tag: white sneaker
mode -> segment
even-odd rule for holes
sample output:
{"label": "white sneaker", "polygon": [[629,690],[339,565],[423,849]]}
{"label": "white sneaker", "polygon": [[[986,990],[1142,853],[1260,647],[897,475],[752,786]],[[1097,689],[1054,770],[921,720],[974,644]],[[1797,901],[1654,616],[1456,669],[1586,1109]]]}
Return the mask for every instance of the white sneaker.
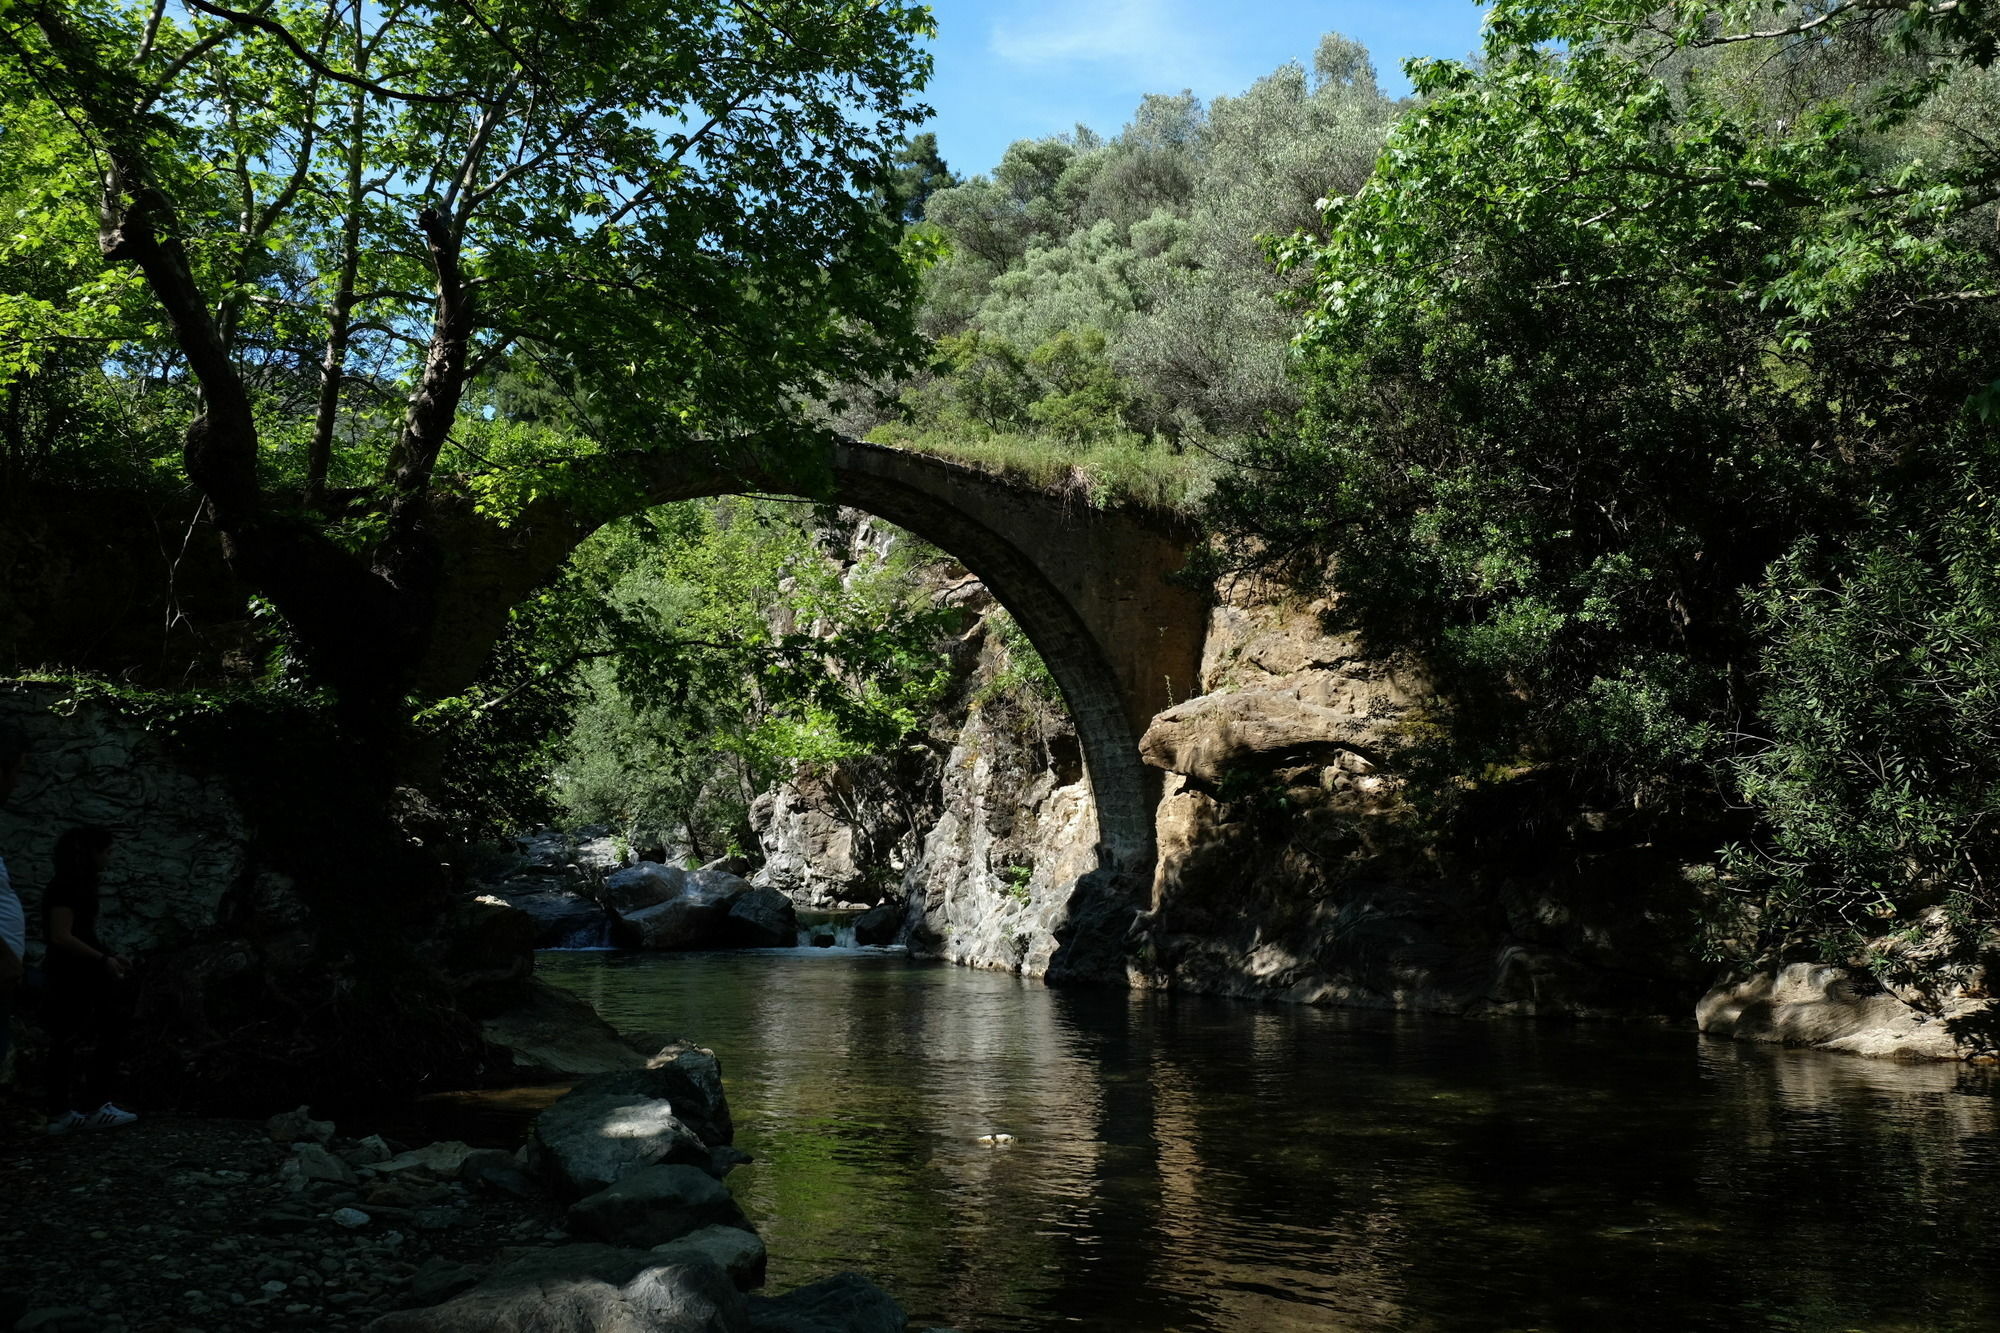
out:
{"label": "white sneaker", "polygon": [[94,1130],[120,1127],[134,1123],[138,1118],[136,1114],[122,1109],[111,1103],[107,1102],[85,1117],[79,1117],[76,1127],[88,1130]]}
{"label": "white sneaker", "polygon": [[46,1135],[55,1136],[67,1134],[85,1125],[86,1119],[81,1113],[71,1110],[49,1121],[45,1130]]}

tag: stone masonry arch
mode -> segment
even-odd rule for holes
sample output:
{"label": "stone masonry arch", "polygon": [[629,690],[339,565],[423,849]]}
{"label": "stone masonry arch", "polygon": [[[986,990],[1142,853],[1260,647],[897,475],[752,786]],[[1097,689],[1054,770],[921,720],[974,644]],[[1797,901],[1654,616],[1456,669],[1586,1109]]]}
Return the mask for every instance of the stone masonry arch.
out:
{"label": "stone masonry arch", "polygon": [[[1100,871],[1072,898],[1073,933],[1118,937],[1074,939],[1074,951],[1093,955],[1050,971],[1089,976],[1119,966],[1125,930],[1142,904],[1154,859],[1159,773],[1142,762],[1138,743],[1153,715],[1197,693],[1208,602],[1200,592],[1173,577],[1185,566],[1195,537],[1191,525],[1161,512],[1132,507],[1104,509],[928,455],[852,441],[790,443],[781,452],[750,448],[697,460],[667,455],[627,458],[611,484],[623,498],[618,512],[728,493],[784,493],[853,506],[904,528],[953,556],[984,583],[1042,655],[1075,722],[1098,815]],[[595,525],[547,507],[516,522],[498,543],[446,570],[446,594],[425,675],[443,693],[475,678],[512,605],[551,575]]]}

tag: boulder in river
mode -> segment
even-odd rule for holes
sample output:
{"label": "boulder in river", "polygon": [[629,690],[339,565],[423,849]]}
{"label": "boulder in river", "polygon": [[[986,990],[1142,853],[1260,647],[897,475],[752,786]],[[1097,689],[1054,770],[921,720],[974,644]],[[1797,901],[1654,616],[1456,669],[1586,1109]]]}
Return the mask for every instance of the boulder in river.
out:
{"label": "boulder in river", "polygon": [[678,898],[632,912],[624,917],[623,943],[631,947],[661,950],[689,950],[718,947],[723,940],[730,907],[726,901],[701,901],[691,898]]}
{"label": "boulder in river", "polygon": [[555,1193],[570,1199],[597,1193],[641,1169],[663,1163],[683,1164],[705,1169],[711,1161],[709,1150],[695,1131],[674,1115],[669,1102],[646,1095],[592,1092],[580,1088],[563,1097],[536,1119],[531,1142],[532,1159]]}
{"label": "boulder in river", "polygon": [[372,1333],[750,1333],[745,1299],[721,1266],[698,1254],[660,1255],[599,1245],[567,1245],[528,1254],[504,1266],[473,1289],[439,1306],[388,1314],[368,1326]]}
{"label": "boulder in river", "polygon": [[736,947],[761,948],[791,948],[796,942],[798,927],[796,910],[790,899],[778,889],[746,887],[743,892],[731,899],[725,924],[725,943]]}
{"label": "boulder in river", "polygon": [[609,918],[601,905],[564,885],[535,881],[512,880],[491,888],[491,894],[527,916],[534,923],[534,948],[572,947],[579,941],[599,942]]}
{"label": "boulder in river", "polygon": [[675,1241],[713,1225],[748,1230],[751,1226],[725,1185],[702,1169],[688,1165],[658,1164],[632,1171],[617,1182],[578,1201],[568,1211],[568,1223],[574,1232],[616,1245],[654,1246]]}
{"label": "boulder in river", "polygon": [[853,922],[856,944],[870,946],[884,946],[893,944],[902,920],[901,905],[893,903],[882,903],[858,915]]}
{"label": "boulder in river", "polygon": [[639,1069],[599,1075],[577,1084],[571,1095],[633,1095],[662,1099],[669,1103],[675,1116],[694,1131],[712,1148],[733,1143],[733,1123],[724,1088],[720,1063],[712,1051],[683,1041],[666,1044]]}
{"label": "boulder in river", "polygon": [[649,862],[642,862],[609,875],[605,882],[605,898],[617,912],[628,914],[687,896],[690,888],[690,875],[678,866]]}
{"label": "boulder in river", "polygon": [[444,967],[460,990],[468,986],[526,979],[533,971],[532,956],[540,932],[537,922],[525,912],[492,894],[454,903],[443,923]]}
{"label": "boulder in river", "polygon": [[740,1289],[747,1290],[764,1284],[767,1264],[767,1252],[763,1241],[755,1232],[728,1225],[709,1225],[676,1240],[652,1247],[654,1253],[666,1256],[679,1256],[688,1252],[703,1255],[721,1265]]}
{"label": "boulder in river", "polygon": [[905,1333],[909,1316],[889,1294],[860,1273],[846,1272],[771,1298],[750,1297],[750,1327],[753,1333]]}

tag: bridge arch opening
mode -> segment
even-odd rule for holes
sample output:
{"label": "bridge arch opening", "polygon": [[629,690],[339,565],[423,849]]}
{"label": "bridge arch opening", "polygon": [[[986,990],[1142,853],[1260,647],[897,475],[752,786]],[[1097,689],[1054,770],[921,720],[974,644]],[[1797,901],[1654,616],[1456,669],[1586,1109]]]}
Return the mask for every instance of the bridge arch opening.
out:
{"label": "bridge arch opening", "polygon": [[[904,529],[963,564],[1008,612],[1047,665],[1075,727],[1098,818],[1098,866],[1071,891],[1067,922],[1059,924],[1050,980],[1124,976],[1124,943],[1135,915],[1146,907],[1155,855],[1154,818],[1161,776],[1141,761],[1138,743],[1152,715],[1197,692],[1208,603],[1173,577],[1185,565],[1194,534],[1166,516],[1097,509],[927,455],[848,441],[825,445],[817,456],[795,447],[776,460],[750,453],[722,460],[648,459],[620,483],[631,498],[624,514],[674,502],[746,493],[791,496],[849,506]],[[460,591],[465,645],[493,642],[510,606],[551,575],[596,525],[549,526],[532,539],[537,553],[514,563],[514,573],[482,590],[471,579]],[[440,652],[466,652],[441,636]],[[489,633],[473,622],[498,616]]]}

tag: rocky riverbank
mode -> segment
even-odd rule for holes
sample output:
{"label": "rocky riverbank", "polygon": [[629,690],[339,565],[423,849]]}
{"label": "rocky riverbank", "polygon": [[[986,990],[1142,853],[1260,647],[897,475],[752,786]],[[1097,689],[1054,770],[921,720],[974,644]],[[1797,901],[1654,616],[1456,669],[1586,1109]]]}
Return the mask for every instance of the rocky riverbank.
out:
{"label": "rocky riverbank", "polygon": [[732,1147],[733,1128],[714,1055],[681,1042],[663,1050],[643,1068],[580,1081],[538,1117],[526,1141],[513,1148],[480,1148],[456,1141],[410,1144],[379,1133],[354,1137],[300,1109],[263,1122],[152,1116],[121,1130],[46,1138],[25,1109],[10,1108],[0,1160],[0,1328],[47,1333],[241,1333],[277,1329],[371,1329],[378,1333],[587,1333],[903,1333],[907,1320],[893,1299],[858,1274],[841,1274],[775,1297],[752,1294],[764,1281],[764,1245],[722,1181],[748,1158]]}

